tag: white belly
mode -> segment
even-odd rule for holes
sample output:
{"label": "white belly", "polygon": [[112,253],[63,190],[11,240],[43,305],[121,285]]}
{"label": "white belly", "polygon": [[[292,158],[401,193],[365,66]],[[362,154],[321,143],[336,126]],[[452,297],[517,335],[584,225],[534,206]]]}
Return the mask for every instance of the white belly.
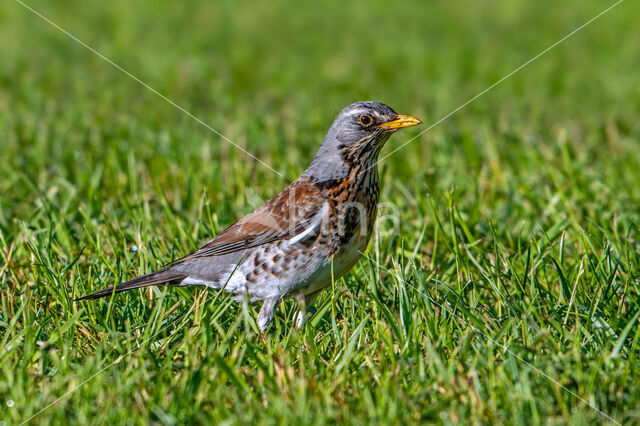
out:
{"label": "white belly", "polygon": [[341,253],[333,258],[333,263],[330,258],[324,262],[316,272],[310,275],[308,279],[303,282],[297,290],[302,291],[305,295],[310,294],[327,287],[331,285],[332,279],[336,281],[348,272],[358,261],[366,249],[369,240],[368,236],[362,235],[354,235],[354,237],[346,244]]}

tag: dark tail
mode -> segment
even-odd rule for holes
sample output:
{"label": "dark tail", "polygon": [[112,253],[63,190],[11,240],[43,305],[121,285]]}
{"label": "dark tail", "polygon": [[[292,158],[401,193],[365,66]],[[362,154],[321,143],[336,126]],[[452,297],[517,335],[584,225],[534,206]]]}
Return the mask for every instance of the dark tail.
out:
{"label": "dark tail", "polygon": [[171,267],[153,273],[137,277],[116,286],[111,286],[88,295],[75,299],[75,301],[87,300],[91,300],[109,296],[114,293],[118,293],[137,288],[182,281],[187,276],[183,274],[173,271]]}

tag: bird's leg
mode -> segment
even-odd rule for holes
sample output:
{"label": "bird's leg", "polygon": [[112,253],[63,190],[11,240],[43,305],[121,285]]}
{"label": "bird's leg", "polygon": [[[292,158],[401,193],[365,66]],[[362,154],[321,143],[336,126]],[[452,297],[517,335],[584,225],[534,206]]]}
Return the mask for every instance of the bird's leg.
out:
{"label": "bird's leg", "polygon": [[299,307],[299,310],[295,313],[294,318],[294,322],[297,328],[301,329],[306,321],[307,316],[308,312],[308,308],[313,304],[321,292],[322,289],[307,295],[301,293],[295,296],[295,300]]}
{"label": "bird's leg", "polygon": [[263,305],[258,315],[257,320],[257,324],[259,329],[263,335],[269,327],[274,315],[276,307],[280,300],[280,297],[269,297],[264,300]]}

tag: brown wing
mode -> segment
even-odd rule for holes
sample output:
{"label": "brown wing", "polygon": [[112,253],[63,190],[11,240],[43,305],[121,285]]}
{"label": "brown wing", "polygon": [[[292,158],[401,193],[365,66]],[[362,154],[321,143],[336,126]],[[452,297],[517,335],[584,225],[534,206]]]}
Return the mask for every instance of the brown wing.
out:
{"label": "brown wing", "polygon": [[180,263],[186,260],[197,258],[222,255],[240,251],[281,240],[295,237],[321,221],[322,208],[325,201],[317,187],[311,183],[295,181],[275,197],[253,212],[227,228],[197,251],[172,263]]}

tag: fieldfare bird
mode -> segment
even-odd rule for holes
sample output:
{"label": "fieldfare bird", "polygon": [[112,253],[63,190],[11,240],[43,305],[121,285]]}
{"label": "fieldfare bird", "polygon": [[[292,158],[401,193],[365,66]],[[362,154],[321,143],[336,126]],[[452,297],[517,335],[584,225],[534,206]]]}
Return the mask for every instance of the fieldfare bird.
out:
{"label": "fieldfare bird", "polygon": [[337,116],[312,162],[302,175],[273,198],[250,214],[227,228],[198,250],[168,265],[163,269],[96,292],[78,299],[95,299],[132,289],[163,284],[178,286],[204,286],[232,293],[237,301],[247,297],[252,301],[264,301],[256,323],[263,334],[268,329],[279,301],[292,297],[300,307],[293,320],[299,328],[304,324],[308,308],[323,289],[342,276],[355,264],[368,244],[374,225],[379,194],[379,182],[377,164],[379,152],[392,133],[399,129],[422,124],[419,119],[406,115],[400,115],[384,104],[373,102],[358,102],[344,108]]}

